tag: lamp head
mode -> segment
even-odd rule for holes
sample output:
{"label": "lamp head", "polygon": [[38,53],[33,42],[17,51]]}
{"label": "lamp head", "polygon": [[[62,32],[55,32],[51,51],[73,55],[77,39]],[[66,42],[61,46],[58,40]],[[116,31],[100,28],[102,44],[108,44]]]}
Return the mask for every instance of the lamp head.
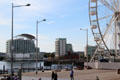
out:
{"label": "lamp head", "polygon": [[43,19],[43,21],[46,21],[46,19]]}
{"label": "lamp head", "polygon": [[30,6],[32,4],[28,4],[25,6]]}

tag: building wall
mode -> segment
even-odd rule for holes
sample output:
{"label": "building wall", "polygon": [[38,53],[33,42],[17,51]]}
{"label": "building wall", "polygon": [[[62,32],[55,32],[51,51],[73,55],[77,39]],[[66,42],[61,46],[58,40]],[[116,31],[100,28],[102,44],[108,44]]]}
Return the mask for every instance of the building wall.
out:
{"label": "building wall", "polygon": [[[98,46],[89,46],[88,44],[88,51],[87,49],[87,45],[85,48],[84,56],[87,57],[87,53],[88,53],[89,56],[92,56],[94,53],[97,47]],[[87,52],[86,52],[86,51],[87,51]]]}
{"label": "building wall", "polygon": [[109,62],[111,63],[105,62],[90,62],[92,63],[88,62],[90,63],[84,63],[85,66],[87,66],[87,65],[95,69],[102,69],[111,70],[115,70],[120,69],[120,63],[118,62]]}
{"label": "building wall", "polygon": [[66,52],[69,53],[67,52],[72,53],[73,53],[72,44],[66,44]]}
{"label": "building wall", "polygon": [[0,52],[0,57],[6,57],[8,55],[5,53]]}
{"label": "building wall", "polygon": [[[13,53],[31,53],[35,52],[35,48],[36,50],[35,45],[33,40],[26,40],[20,39],[16,39],[14,40],[13,41],[13,46],[14,48]],[[9,40],[8,42],[7,40],[6,49],[6,53],[11,53],[11,48],[10,50],[11,46],[11,40]]]}
{"label": "building wall", "polygon": [[56,39],[55,43],[56,55],[57,56],[61,56],[66,54],[66,38],[60,38]]}
{"label": "building wall", "polygon": [[60,48],[59,44],[60,44],[58,40],[57,42],[56,40],[55,45],[56,56],[60,56]]}

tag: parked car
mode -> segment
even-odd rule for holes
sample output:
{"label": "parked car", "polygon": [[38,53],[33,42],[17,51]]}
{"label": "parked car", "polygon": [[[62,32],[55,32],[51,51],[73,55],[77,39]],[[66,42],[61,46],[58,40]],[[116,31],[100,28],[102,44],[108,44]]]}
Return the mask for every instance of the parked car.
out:
{"label": "parked car", "polygon": [[100,62],[109,62],[109,60],[105,59],[100,59]]}
{"label": "parked car", "polygon": [[65,70],[69,71],[69,70],[73,69],[73,66],[68,64],[65,66]]}

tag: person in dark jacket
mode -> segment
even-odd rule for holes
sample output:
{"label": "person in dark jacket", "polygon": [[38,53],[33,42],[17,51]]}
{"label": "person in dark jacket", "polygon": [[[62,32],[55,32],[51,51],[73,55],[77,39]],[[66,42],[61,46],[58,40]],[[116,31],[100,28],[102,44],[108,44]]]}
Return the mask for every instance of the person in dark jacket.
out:
{"label": "person in dark jacket", "polygon": [[11,78],[8,74],[7,79],[7,80],[11,80]]}
{"label": "person in dark jacket", "polygon": [[58,76],[57,77],[57,72],[55,72],[54,76],[54,80],[57,80]]}
{"label": "person in dark jacket", "polygon": [[38,80],[42,80],[40,77]]}
{"label": "person in dark jacket", "polygon": [[70,76],[71,80],[74,80],[74,73],[73,68],[70,73]]}
{"label": "person in dark jacket", "polygon": [[52,71],[51,80],[54,80],[54,75],[55,75],[54,71]]}

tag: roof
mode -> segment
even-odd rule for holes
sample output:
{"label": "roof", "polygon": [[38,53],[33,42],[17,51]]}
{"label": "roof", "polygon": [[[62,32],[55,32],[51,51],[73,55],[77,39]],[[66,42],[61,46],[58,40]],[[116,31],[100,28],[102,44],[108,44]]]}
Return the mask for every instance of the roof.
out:
{"label": "roof", "polygon": [[21,35],[17,35],[20,36],[25,37],[29,39],[35,39],[35,37],[33,35],[29,34],[19,34]]}

